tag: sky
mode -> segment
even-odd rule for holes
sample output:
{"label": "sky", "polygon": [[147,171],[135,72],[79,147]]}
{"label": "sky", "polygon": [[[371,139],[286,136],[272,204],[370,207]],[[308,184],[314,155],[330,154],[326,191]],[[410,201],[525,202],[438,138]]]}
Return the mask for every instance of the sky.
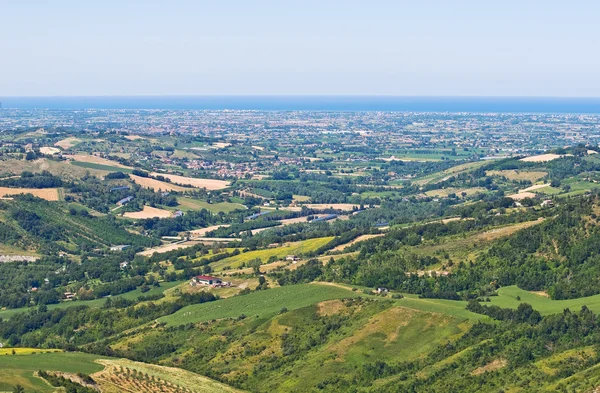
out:
{"label": "sky", "polygon": [[319,0],[276,1],[260,0],[104,0],[100,1],[64,0],[0,0],[0,96],[175,95],[387,95],[410,96],[509,96],[600,97],[600,22],[600,2],[596,0],[451,0]]}

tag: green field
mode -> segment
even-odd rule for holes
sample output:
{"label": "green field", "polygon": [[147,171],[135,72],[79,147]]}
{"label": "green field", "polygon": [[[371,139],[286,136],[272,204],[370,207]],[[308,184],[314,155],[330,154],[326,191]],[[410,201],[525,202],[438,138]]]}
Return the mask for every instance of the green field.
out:
{"label": "green field", "polygon": [[[113,296],[113,298],[122,298],[130,300],[134,300],[143,295],[146,296],[159,294],[164,292],[171,288],[179,285],[185,281],[176,281],[174,282],[162,282],[160,287],[152,287],[147,293],[142,293],[139,288],[122,294]],[[55,309],[62,309],[74,306],[79,306],[83,305],[91,307],[101,307],[106,303],[106,298],[81,301],[68,301],[55,304],[51,304],[46,307],[50,310]],[[24,307],[22,308],[8,309],[0,311],[0,318],[8,319],[12,315],[34,309],[36,308]]]}
{"label": "green field", "polygon": [[40,370],[47,371],[58,371],[70,373],[74,373],[81,372],[87,374],[91,374],[103,370],[104,366],[94,362],[97,359],[104,359],[105,357],[91,354],[79,353],[68,353],[62,352],[40,353],[45,350],[38,350],[37,354],[15,355],[4,355],[0,356],[0,391],[12,392],[13,386],[19,384],[23,386],[26,392],[37,391],[43,393],[55,392],[55,389],[50,386],[43,380],[34,376],[35,372]]}
{"label": "green field", "polygon": [[133,169],[114,166],[92,163],[76,161],[72,161],[71,164],[77,166],[85,168],[93,169],[110,172],[116,172],[131,173]]}
{"label": "green field", "polygon": [[228,213],[237,209],[245,209],[247,208],[243,205],[235,203],[222,202],[218,203],[208,203],[208,202],[186,197],[178,197],[177,199],[179,204],[176,208],[183,211],[198,210],[206,209],[214,213],[223,212]]}
{"label": "green field", "polygon": [[319,238],[311,239],[291,244],[287,246],[280,247],[262,250],[251,251],[237,255],[232,257],[226,258],[211,265],[214,270],[220,270],[227,266],[234,268],[239,268],[242,264],[258,258],[264,263],[268,261],[270,257],[274,256],[278,258],[282,258],[291,254],[301,254],[314,251],[331,241],[334,237],[325,237]]}
{"label": "green field", "polygon": [[[499,296],[490,297],[492,304],[504,308],[517,308],[522,303],[528,303],[536,310],[545,315],[560,313],[567,308],[573,311],[579,311],[582,306],[586,306],[595,313],[600,313],[600,295],[596,295],[577,299],[559,300],[553,300],[547,297],[521,289],[515,286],[509,286],[498,289]],[[518,296],[521,300],[516,300]]]}
{"label": "green field", "polygon": [[359,295],[346,289],[333,286],[309,284],[302,284],[274,288],[264,291],[259,291],[249,294],[201,304],[187,306],[171,315],[160,318],[159,321],[172,325],[177,325],[207,321],[215,319],[238,317],[243,314],[247,316],[258,316],[263,317],[276,314],[284,307],[290,310],[302,308],[325,300],[354,297]]}

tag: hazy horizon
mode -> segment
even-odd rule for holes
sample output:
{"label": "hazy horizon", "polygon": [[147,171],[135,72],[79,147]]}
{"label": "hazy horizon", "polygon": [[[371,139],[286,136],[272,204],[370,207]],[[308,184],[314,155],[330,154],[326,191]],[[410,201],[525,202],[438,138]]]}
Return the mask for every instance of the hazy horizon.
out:
{"label": "hazy horizon", "polygon": [[600,54],[594,50],[600,29],[595,19],[600,10],[600,3],[584,0],[568,4],[557,0],[520,2],[516,0],[494,3],[466,0],[451,3],[437,0],[419,2],[379,0],[369,2],[332,0],[327,2],[312,0],[296,4],[265,0],[249,2],[230,0],[219,2],[183,0],[168,1],[112,0],[96,3],[61,0],[48,1],[8,2],[2,6],[0,52],[3,56],[0,72],[0,96],[264,96],[371,96],[600,97]]}

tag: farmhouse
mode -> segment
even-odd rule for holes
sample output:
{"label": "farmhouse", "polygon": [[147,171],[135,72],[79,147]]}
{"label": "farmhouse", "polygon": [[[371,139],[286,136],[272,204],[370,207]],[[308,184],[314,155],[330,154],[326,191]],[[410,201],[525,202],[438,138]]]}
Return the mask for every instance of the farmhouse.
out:
{"label": "farmhouse", "polygon": [[554,205],[553,201],[549,199],[545,199],[541,204],[541,207],[553,207]]}
{"label": "farmhouse", "polygon": [[130,245],[114,245],[116,246],[111,246],[110,249],[112,251],[122,251],[130,247]]}
{"label": "farmhouse", "polygon": [[193,278],[191,283],[189,284],[194,285],[221,285],[223,281],[219,278],[214,277],[210,276],[200,275]]}

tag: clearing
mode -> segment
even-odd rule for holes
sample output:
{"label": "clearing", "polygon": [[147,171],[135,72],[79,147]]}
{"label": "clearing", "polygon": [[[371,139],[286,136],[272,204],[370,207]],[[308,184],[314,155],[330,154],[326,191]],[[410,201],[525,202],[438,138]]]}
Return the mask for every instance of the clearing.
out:
{"label": "clearing", "polygon": [[73,373],[81,372],[87,374],[91,374],[102,370],[103,366],[94,361],[105,357],[96,355],[81,353],[76,353],[54,352],[50,350],[37,349],[28,349],[21,354],[0,356],[0,391],[12,391],[14,385],[19,384],[23,386],[26,392],[35,391],[43,393],[52,393],[58,391],[50,386],[42,379],[34,376],[34,373],[40,370]]}
{"label": "clearing", "polygon": [[547,172],[539,171],[531,171],[509,170],[495,170],[493,171],[487,171],[486,174],[488,176],[498,176],[505,177],[509,180],[514,181],[528,181],[535,182],[547,175]]}
{"label": "clearing", "polygon": [[179,204],[178,208],[183,211],[194,210],[200,210],[205,209],[210,211],[214,213],[223,212],[227,213],[239,209],[247,209],[244,205],[236,203],[225,202],[209,203],[208,202],[196,199],[184,197],[178,197],[177,199]]}
{"label": "clearing", "polygon": [[290,310],[294,310],[327,300],[354,297],[359,295],[340,287],[309,284],[302,284],[274,288],[264,291],[258,291],[245,295],[199,304],[187,306],[173,314],[160,318],[158,322],[163,322],[169,325],[178,325],[208,321],[215,319],[240,317],[240,315],[253,316],[258,315],[262,317],[276,314],[284,307]]}
{"label": "clearing", "polygon": [[39,149],[42,154],[51,155],[57,154],[61,152],[61,150],[57,148],[51,147],[42,147]]}
{"label": "clearing", "polygon": [[530,162],[548,162],[557,159],[565,157],[570,157],[573,155],[571,154],[561,154],[563,155],[555,154],[543,154],[541,155],[531,156],[523,158],[519,161]]}
{"label": "clearing", "polygon": [[[600,312],[600,295],[596,295],[582,298],[562,300],[552,300],[546,296],[520,289],[516,286],[501,287],[498,291],[499,296],[490,296],[491,304],[504,308],[511,308],[515,309],[522,303],[527,303],[543,315],[562,313],[564,309],[568,308],[573,311],[579,311],[582,306],[586,306],[595,313]],[[521,300],[516,300],[518,296]]]}
{"label": "clearing", "polygon": [[130,178],[136,183],[145,188],[151,189],[155,191],[177,191],[179,192],[190,191],[191,189],[154,179],[146,177],[136,176],[138,175],[129,174]]}
{"label": "clearing", "polygon": [[66,150],[77,145],[78,144],[82,142],[82,140],[74,137],[71,137],[64,139],[55,143],[54,145]]}
{"label": "clearing", "polygon": [[[242,391],[194,373],[178,368],[161,366],[133,361],[125,359],[101,359],[96,362],[106,366],[104,370],[93,374],[92,378],[97,381],[103,393],[138,392],[155,392],[176,393],[184,390],[196,393],[231,392],[242,392]],[[137,370],[137,375],[133,375],[132,370]],[[141,378],[142,374],[151,378]]]}
{"label": "clearing", "polygon": [[507,197],[518,201],[527,198],[534,198],[538,195],[537,194],[530,192],[523,192],[521,193],[509,195]]}
{"label": "clearing", "polygon": [[122,215],[127,218],[136,219],[161,218],[168,218],[172,216],[173,212],[166,210],[153,207],[149,206],[144,206],[143,210],[138,212],[126,212]]}
{"label": "clearing", "polygon": [[321,238],[316,238],[287,244],[281,247],[246,252],[235,256],[229,257],[214,263],[210,265],[215,271],[220,270],[227,266],[234,268],[240,267],[251,260],[258,259],[265,263],[272,257],[279,259],[287,256],[293,254],[293,255],[307,253],[316,250],[330,242],[335,237],[325,237]]}
{"label": "clearing", "polygon": [[185,241],[181,242],[178,242],[164,245],[139,252],[138,255],[146,256],[150,256],[155,253],[163,253],[175,250],[180,249],[188,248],[193,246],[199,244],[199,242],[191,241]]}
{"label": "clearing", "polygon": [[171,180],[171,182],[178,184],[187,185],[199,188],[205,188],[208,190],[218,190],[223,189],[229,186],[231,184],[227,181],[211,179],[203,179],[187,177],[172,174],[158,173],[155,172],[150,174],[153,176],[162,176]]}
{"label": "clearing", "polygon": [[331,250],[333,252],[337,252],[342,251],[351,246],[357,243],[373,238],[385,235],[383,234],[369,234],[367,235],[362,235],[347,243],[343,244],[340,245]]}
{"label": "clearing", "polygon": [[6,197],[11,195],[24,194],[31,194],[37,197],[50,201],[57,201],[61,200],[62,189],[56,188],[35,189],[33,188],[16,188],[0,187],[0,197]]}

